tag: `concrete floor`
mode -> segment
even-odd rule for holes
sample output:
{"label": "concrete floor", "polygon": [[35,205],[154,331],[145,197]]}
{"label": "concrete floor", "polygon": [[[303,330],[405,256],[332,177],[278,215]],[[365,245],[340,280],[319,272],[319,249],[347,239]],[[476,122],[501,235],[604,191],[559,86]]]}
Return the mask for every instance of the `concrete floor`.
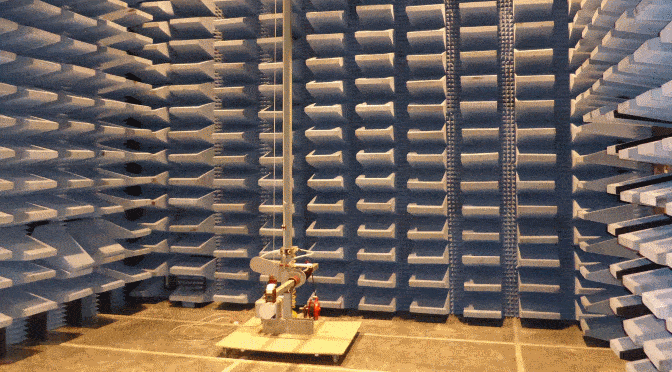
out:
{"label": "concrete floor", "polygon": [[214,344],[254,315],[251,308],[213,304],[195,309],[179,307],[166,301],[154,304],[142,304],[118,314],[100,314],[93,323],[78,327],[64,327],[51,332],[47,340],[40,342],[28,342],[10,347],[6,359],[0,359],[0,372],[80,371],[93,372],[146,372],[150,371],[173,372],[216,372],[271,371],[276,372],[345,371],[368,371],[555,372],[613,372],[624,371],[625,362],[618,359],[609,348],[587,347],[576,324],[559,329],[539,329],[522,327],[519,319],[506,319],[502,325],[479,325],[465,324],[453,316],[435,321],[420,321],[407,317],[365,316],[361,314],[329,313],[324,317],[337,320],[362,320],[358,334],[345,357],[336,365],[328,358],[263,355],[245,353],[236,358],[220,357],[222,351]]}

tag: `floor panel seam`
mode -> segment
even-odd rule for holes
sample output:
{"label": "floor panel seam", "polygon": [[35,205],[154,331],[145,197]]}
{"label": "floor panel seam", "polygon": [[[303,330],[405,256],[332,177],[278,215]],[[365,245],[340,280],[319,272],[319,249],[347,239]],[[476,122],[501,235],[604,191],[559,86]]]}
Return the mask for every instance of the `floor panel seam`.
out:
{"label": "floor panel seam", "polygon": [[129,315],[115,314],[100,314],[100,316],[105,317],[121,319],[134,319],[156,321],[174,322],[195,324],[212,325],[230,326],[234,327],[238,326],[235,324],[228,324],[218,323],[206,322],[195,320],[186,320],[172,319],[153,317],[146,317]]}
{"label": "floor panel seam", "polygon": [[583,346],[561,345],[544,344],[524,343],[520,343],[521,346],[532,347],[556,348],[569,349],[592,350],[593,351],[605,351],[612,352],[611,348],[595,347]]}
{"label": "floor panel seam", "polygon": [[522,354],[522,349],[519,340],[519,333],[518,324],[516,320],[514,320],[513,328],[515,347],[515,349],[517,369],[518,372],[525,372],[524,362]]}
{"label": "floor panel seam", "polygon": [[364,336],[378,337],[385,338],[392,338],[415,339],[441,341],[463,342],[468,343],[498,344],[507,345],[514,345],[514,342],[500,341],[477,340],[461,339],[456,339],[436,337],[411,336],[395,335],[390,335],[370,333],[359,333],[359,335]]}
{"label": "floor panel seam", "polygon": [[[488,344],[515,345],[516,342],[480,340],[458,339],[439,337],[408,336],[400,335],[394,335],[370,333],[364,333],[360,332],[359,335],[364,336],[388,338],[424,339],[430,340]],[[121,319],[134,319],[154,321],[174,322],[196,324],[232,327],[238,327],[245,322],[241,322],[239,325],[233,324],[212,323],[195,320],[186,320],[170,319],[154,317],[145,317],[132,315],[114,314],[99,314],[99,316]],[[517,343],[521,346],[526,346],[552,348],[575,349],[599,351],[611,351],[610,348],[593,347],[578,345],[540,344],[521,342]]]}
{"label": "floor panel seam", "polygon": [[[429,340],[457,342],[491,344],[497,344],[514,346],[516,342],[500,341],[477,340],[461,339],[434,337],[411,336],[378,334],[372,333],[359,333],[359,335],[364,336],[387,338],[424,339]],[[551,348],[566,348],[571,349],[594,350],[601,350],[612,351],[608,348],[582,346],[542,344],[526,343],[520,342],[520,346],[529,346]]]}
{"label": "floor panel seam", "polygon": [[165,356],[200,359],[222,362],[231,362],[241,364],[256,364],[277,365],[290,366],[311,367],[324,368],[330,370],[349,372],[389,372],[380,370],[356,369],[338,366],[319,365],[281,362],[254,360],[245,360],[222,357],[205,356],[201,355],[153,351],[133,349],[129,349],[92,345],[87,345],[67,342],[58,345],[77,348],[83,348],[121,352],[125,352]]}
{"label": "floor panel seam", "polygon": [[241,364],[241,362],[240,361],[236,361],[222,371],[223,372],[229,372],[234,371],[232,370]]}

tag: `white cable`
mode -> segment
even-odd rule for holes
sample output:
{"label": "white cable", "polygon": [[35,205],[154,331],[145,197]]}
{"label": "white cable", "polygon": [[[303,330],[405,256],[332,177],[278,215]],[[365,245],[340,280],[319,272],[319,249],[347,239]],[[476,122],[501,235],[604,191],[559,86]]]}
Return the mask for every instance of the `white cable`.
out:
{"label": "white cable", "polygon": [[[169,335],[174,339],[181,341],[208,341],[225,336],[228,331],[224,331],[220,332],[216,335],[211,337],[189,337],[189,335],[185,336],[184,334],[193,327],[197,327],[210,324],[217,325],[214,322],[218,321],[222,319],[230,319],[233,317],[231,315],[227,315],[223,316],[219,314],[212,314],[194,323],[187,324],[183,324],[176,327],[169,331]],[[205,320],[214,316],[217,316],[213,319],[209,320]],[[180,329],[184,330],[180,332],[176,331]],[[194,332],[197,333],[202,334],[202,332]]]}
{"label": "white cable", "polygon": [[270,251],[264,253],[260,255],[263,259],[264,258],[270,255],[275,254],[279,254],[280,252],[280,250],[278,249]]}
{"label": "white cable", "polygon": [[313,256],[314,253],[312,251],[311,253],[299,256],[297,256],[294,258],[295,260],[300,258],[309,257]]}
{"label": "white cable", "polygon": [[[276,94],[277,90],[277,81],[276,79],[278,71],[274,70],[273,75],[273,83],[274,87],[273,92],[273,156],[274,160],[273,167],[273,193],[272,200],[274,207],[276,204],[276,188],[275,184],[276,174],[276,165],[275,161],[276,157],[276,145],[277,135],[276,124],[277,108],[276,104],[277,100]],[[273,61],[277,62],[276,58],[277,54],[277,16],[274,19],[274,42]],[[272,223],[274,229],[276,225],[276,213],[272,213]],[[276,247],[276,240],[274,236],[272,239],[272,247],[274,251]],[[274,13],[277,14],[278,0],[276,0],[274,4]]]}

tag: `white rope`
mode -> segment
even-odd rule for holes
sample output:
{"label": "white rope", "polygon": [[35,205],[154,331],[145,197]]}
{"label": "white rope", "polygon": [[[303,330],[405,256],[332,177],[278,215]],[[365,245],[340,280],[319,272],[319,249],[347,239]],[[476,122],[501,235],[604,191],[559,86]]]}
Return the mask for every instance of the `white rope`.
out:
{"label": "white rope", "polygon": [[[274,158],[273,167],[273,193],[272,200],[274,207],[276,204],[276,165],[275,161],[276,157],[276,149],[277,135],[276,124],[277,108],[276,104],[277,100],[276,93],[277,95],[277,81],[276,79],[278,70],[274,69],[273,76],[273,83],[274,87],[273,92],[273,160]],[[277,14],[278,0],[274,1],[274,12],[276,16],[274,19],[274,41],[273,62],[277,63]],[[272,213],[272,225],[274,229],[276,226],[276,213]],[[276,240],[273,236],[272,245],[274,251],[276,248]]]}
{"label": "white rope", "polygon": [[[209,341],[215,339],[220,339],[229,333],[229,329],[222,329],[212,336],[204,336],[205,333],[203,327],[209,325],[231,325],[228,323],[225,324],[221,323],[214,323],[222,319],[227,319],[231,321],[230,323],[237,325],[243,321],[241,320],[234,320],[231,315],[212,314],[194,323],[179,325],[169,331],[169,335],[175,340],[182,341]],[[202,329],[191,331],[191,330],[199,326]]]}

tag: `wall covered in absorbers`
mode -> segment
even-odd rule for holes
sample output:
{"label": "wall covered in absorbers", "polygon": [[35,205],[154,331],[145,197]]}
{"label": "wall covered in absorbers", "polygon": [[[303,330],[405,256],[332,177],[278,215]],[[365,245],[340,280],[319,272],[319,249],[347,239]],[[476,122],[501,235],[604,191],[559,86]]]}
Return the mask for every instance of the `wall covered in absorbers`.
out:
{"label": "wall covered in absorbers", "polygon": [[[12,1],[0,1],[0,135],[1,159],[0,306],[0,337],[10,345],[68,322],[73,323],[124,306],[129,297],[164,297],[170,295],[177,301],[202,302],[212,290],[216,263],[213,253],[218,246],[218,238],[213,236],[217,216],[191,210],[213,209],[214,194],[201,198],[186,187],[198,186],[198,167],[212,169],[212,151],[197,143],[198,134],[187,130],[208,128],[215,119],[214,5],[190,1],[127,3],[116,1]],[[211,142],[213,136],[201,136]]]}
{"label": "wall covered in absorbers", "polygon": [[670,103],[669,97],[672,4],[665,1],[605,1],[574,1],[570,6],[571,15],[569,64],[570,72],[572,153],[573,179],[574,243],[578,245],[575,257],[578,272],[576,284],[576,314],[585,335],[610,342],[611,347],[621,358],[633,361],[627,364],[626,371],[670,371],[672,360],[669,344],[672,337],[665,322],[672,304],[668,299],[672,282],[670,247],[670,178],[669,171]]}
{"label": "wall covered in absorbers", "polygon": [[[567,54],[568,3],[560,0],[440,1],[380,1],[296,0],[294,4],[294,233],[296,245],[310,252],[321,268],[299,296],[300,303],[317,289],[322,307],[427,314],[460,314],[470,318],[591,319],[592,300],[574,296],[604,292],[594,281],[597,266],[611,263],[609,256],[579,256],[580,274],[575,273],[574,244],[587,244],[593,222],[572,221],[572,215],[590,221],[592,205],[601,208],[611,200],[583,192],[590,178],[612,170],[584,165],[607,157],[581,155],[613,143],[613,138],[580,142],[580,110],[600,101],[596,95],[569,103],[569,63],[589,52],[587,43]],[[282,154],[281,146],[282,104],[281,2],[242,0],[99,1],[61,0],[0,0],[0,327],[10,345],[21,341],[37,328],[52,328],[122,306],[131,298],[166,298],[189,306],[205,302],[251,303],[261,296],[264,278],[249,270],[249,258],[281,246]],[[584,17],[593,2],[585,1],[569,10]],[[586,81],[572,78],[573,93]]]}
{"label": "wall covered in absorbers", "polygon": [[[512,316],[547,319],[574,319],[573,291],[574,279],[570,229],[571,207],[558,201],[571,199],[567,80],[566,65],[566,26],[563,22],[567,9],[559,1],[509,2],[379,2],[362,4],[339,1],[295,2],[294,68],[295,106],[295,238],[321,265],[314,278],[323,306],[387,312],[404,311],[431,314],[457,313],[477,318]],[[222,164],[223,173],[242,178],[259,188],[244,187],[239,196],[253,205],[245,220],[257,224],[246,235],[227,233],[223,247],[244,245],[248,252],[271,251],[280,244],[281,169],[279,162],[281,75],[278,70],[281,56],[274,42],[280,39],[279,3],[261,3],[261,8],[229,2],[219,4],[224,18],[216,26],[223,40],[214,44],[222,63],[222,107],[244,110],[251,104],[232,99],[244,87],[254,86],[260,98],[254,112],[245,111],[247,130],[255,135],[244,145],[225,143],[224,150],[259,161],[236,170],[231,162]],[[214,301],[253,301],[258,296],[238,273],[248,273],[246,260],[220,260],[215,276],[223,280]],[[224,211],[223,220],[237,221],[240,209]],[[256,74],[238,69],[259,69]],[[244,279],[258,281],[252,273]],[[225,195],[233,195],[233,184]]]}

